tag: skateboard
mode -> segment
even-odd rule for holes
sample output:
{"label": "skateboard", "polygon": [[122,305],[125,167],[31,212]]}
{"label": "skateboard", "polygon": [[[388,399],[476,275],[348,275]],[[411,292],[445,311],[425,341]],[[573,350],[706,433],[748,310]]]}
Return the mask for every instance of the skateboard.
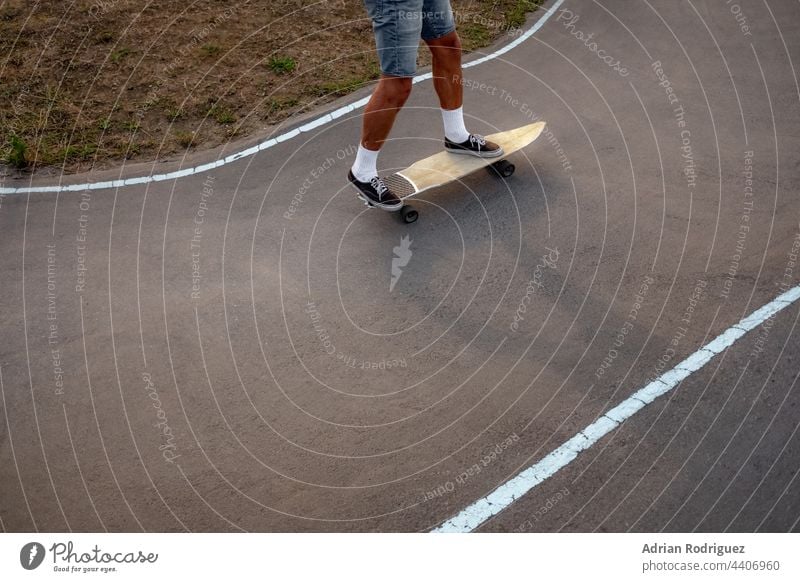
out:
{"label": "skateboard", "polygon": [[[420,212],[404,201],[428,189],[443,185],[466,176],[484,167],[494,176],[507,178],[514,174],[515,165],[506,159],[510,155],[525,147],[537,139],[544,129],[546,122],[537,122],[522,127],[486,136],[487,141],[491,141],[500,145],[504,151],[503,158],[485,158],[443,151],[418,161],[407,168],[384,178],[385,184],[405,202],[397,213],[405,223],[414,223],[418,218]],[[370,209],[376,207],[359,196]]]}

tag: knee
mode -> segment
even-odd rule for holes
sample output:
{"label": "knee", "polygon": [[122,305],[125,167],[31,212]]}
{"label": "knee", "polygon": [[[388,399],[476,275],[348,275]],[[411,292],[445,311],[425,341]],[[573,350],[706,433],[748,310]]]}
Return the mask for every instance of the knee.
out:
{"label": "knee", "polygon": [[443,46],[452,51],[459,52],[461,51],[462,47],[461,41],[459,35],[455,32],[443,37]]}
{"label": "knee", "polygon": [[461,52],[462,46],[459,35],[454,30],[453,32],[430,42],[429,45],[434,56],[435,57],[453,58],[454,55],[457,55]]}
{"label": "knee", "polygon": [[391,106],[400,107],[405,103],[411,94],[413,83],[411,77],[395,77],[383,79],[386,85],[385,97]]}

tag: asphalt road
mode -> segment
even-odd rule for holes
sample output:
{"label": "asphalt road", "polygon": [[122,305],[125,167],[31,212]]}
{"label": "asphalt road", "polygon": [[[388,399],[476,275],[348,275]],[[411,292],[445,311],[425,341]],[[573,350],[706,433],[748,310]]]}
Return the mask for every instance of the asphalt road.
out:
{"label": "asphalt road", "polygon": [[[790,0],[761,2],[567,0],[533,37],[496,59],[466,70],[466,109],[471,130],[485,134],[545,119],[550,131],[513,158],[518,170],[507,182],[481,173],[423,195],[416,203],[422,216],[413,226],[360,204],[345,179],[360,128],[359,110],[248,158],[179,180],[84,192],[9,194],[0,199],[2,318],[0,448],[0,524],[4,531],[427,531],[540,459],[617,403],[799,280],[800,90],[794,65],[800,62],[800,5]],[[798,307],[793,304],[580,455],[575,461],[480,527],[482,531],[800,531],[800,420]],[[440,115],[430,79],[418,83],[379,162],[385,172],[399,169],[441,148]],[[69,182],[106,179],[120,171],[68,178]],[[143,168],[127,168],[121,175],[140,176]],[[182,162],[189,167],[217,152]],[[4,186],[31,185],[6,179]]]}

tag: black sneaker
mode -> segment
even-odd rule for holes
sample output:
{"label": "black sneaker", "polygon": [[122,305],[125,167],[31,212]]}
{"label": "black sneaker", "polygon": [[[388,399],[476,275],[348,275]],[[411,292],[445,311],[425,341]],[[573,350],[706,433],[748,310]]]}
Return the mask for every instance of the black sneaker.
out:
{"label": "black sneaker", "polygon": [[398,211],[403,205],[402,200],[391,191],[386,185],[382,179],[376,176],[368,182],[362,182],[356,179],[351,170],[348,174],[348,179],[359,191],[359,197],[369,204],[388,211]]}
{"label": "black sneaker", "polygon": [[485,140],[482,136],[471,134],[469,138],[464,142],[459,144],[445,138],[445,150],[452,153],[471,155],[483,158],[493,158],[502,156],[504,153],[502,148],[497,144]]}

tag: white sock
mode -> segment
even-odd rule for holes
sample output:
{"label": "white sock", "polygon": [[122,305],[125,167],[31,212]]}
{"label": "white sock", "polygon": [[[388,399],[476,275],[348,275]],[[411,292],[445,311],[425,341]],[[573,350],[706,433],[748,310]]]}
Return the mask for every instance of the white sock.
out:
{"label": "white sock", "polygon": [[466,141],[470,135],[465,126],[463,116],[463,106],[453,110],[448,110],[442,109],[442,116],[444,124],[444,128],[445,136],[450,140],[456,143],[462,143]]}
{"label": "white sock", "polygon": [[359,145],[358,151],[352,168],[352,172],[355,178],[361,182],[368,182],[373,178],[378,176],[377,167],[377,159],[379,154],[379,150],[374,151],[364,148],[363,145]]}

